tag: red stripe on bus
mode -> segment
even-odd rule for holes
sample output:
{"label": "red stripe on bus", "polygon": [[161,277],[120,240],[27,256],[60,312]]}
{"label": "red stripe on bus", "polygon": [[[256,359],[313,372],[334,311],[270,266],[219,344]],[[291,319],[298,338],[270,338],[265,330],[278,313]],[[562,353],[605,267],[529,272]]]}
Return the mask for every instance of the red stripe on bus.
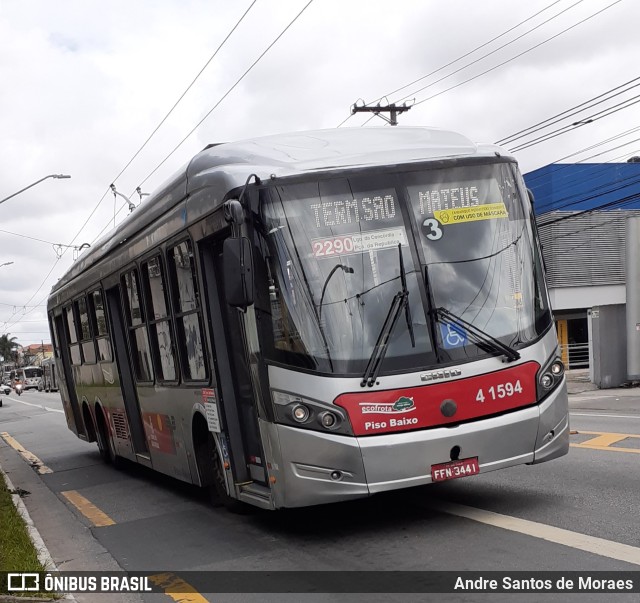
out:
{"label": "red stripe on bus", "polygon": [[378,391],[364,391],[342,394],[333,403],[347,410],[355,435],[366,435],[422,429],[467,421],[531,405],[536,403],[536,375],[541,366],[536,362],[529,362],[487,374],[440,383],[408,388]]}

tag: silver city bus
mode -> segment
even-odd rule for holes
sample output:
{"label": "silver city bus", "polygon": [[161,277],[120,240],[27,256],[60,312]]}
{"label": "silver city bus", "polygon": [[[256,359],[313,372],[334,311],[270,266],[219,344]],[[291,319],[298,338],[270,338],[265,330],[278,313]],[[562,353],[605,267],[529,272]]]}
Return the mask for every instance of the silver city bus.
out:
{"label": "silver city bus", "polygon": [[45,358],[41,363],[41,367],[43,372],[41,381],[39,387],[39,391],[54,392],[58,391],[55,358]]}
{"label": "silver city bus", "polygon": [[495,146],[477,146],[459,134],[433,129],[396,127],[295,133],[208,146],[72,266],[51,291],[48,310],[68,427],[84,440],[97,442],[105,461],[129,460],[209,489],[215,502],[232,506],[244,502],[271,509],[341,501],[517,465],[543,462],[567,454],[569,433],[567,393],[546,287],[530,199],[514,159]]}

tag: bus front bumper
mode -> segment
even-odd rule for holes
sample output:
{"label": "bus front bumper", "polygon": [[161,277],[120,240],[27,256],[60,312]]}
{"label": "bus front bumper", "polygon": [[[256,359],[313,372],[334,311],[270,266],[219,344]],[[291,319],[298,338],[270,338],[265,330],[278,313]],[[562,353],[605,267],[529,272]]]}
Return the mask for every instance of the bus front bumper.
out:
{"label": "bus front bumper", "polygon": [[540,463],[567,454],[569,446],[569,425],[566,387],[564,383],[539,405],[493,417],[454,426],[409,432],[362,437],[350,437],[299,429],[282,425],[269,425],[268,431],[274,430],[272,441],[278,441],[280,452],[271,472],[277,481],[272,485],[276,507],[296,507],[350,500],[381,492],[431,483],[431,466],[452,460],[452,448],[459,447],[459,459],[477,457],[481,473],[522,464]]}

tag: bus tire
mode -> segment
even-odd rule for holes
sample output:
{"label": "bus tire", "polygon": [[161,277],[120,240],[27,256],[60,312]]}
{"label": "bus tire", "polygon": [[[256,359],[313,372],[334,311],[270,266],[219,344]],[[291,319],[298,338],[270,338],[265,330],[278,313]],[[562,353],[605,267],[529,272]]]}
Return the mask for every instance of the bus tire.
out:
{"label": "bus tire", "polygon": [[215,507],[225,507],[229,512],[240,514],[246,514],[249,509],[248,505],[230,496],[227,487],[224,468],[212,433],[208,432],[206,441],[201,446],[201,455],[198,462],[202,462],[202,467],[208,474],[207,494],[211,505]]}
{"label": "bus tire", "polygon": [[119,469],[122,465],[120,456],[116,455],[111,445],[108,434],[106,422],[102,409],[96,406],[96,423],[95,427],[97,444],[101,457],[105,463],[113,465],[114,468]]}

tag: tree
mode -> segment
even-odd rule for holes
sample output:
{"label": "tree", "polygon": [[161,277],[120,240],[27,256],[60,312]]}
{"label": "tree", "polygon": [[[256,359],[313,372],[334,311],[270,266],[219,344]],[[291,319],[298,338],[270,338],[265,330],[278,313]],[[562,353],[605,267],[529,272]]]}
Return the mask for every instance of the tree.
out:
{"label": "tree", "polygon": [[16,342],[17,337],[9,337],[9,334],[5,334],[0,336],[0,354],[4,359],[5,362],[11,361],[15,361],[18,344]]}

